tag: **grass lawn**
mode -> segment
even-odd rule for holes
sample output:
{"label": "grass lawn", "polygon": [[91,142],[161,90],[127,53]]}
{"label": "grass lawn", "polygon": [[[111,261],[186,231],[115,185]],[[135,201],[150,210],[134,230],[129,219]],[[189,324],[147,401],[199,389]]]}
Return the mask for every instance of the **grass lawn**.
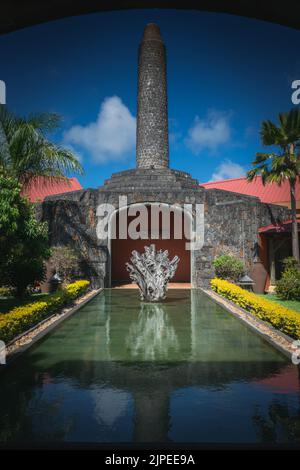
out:
{"label": "grass lawn", "polygon": [[292,309],[299,312],[300,314],[300,301],[292,300],[282,300],[278,298],[276,294],[260,294],[261,297],[263,297],[268,300],[272,301],[281,305],[287,308]]}
{"label": "grass lawn", "polygon": [[37,300],[42,300],[48,294],[34,294],[21,301],[20,300],[13,297],[0,297],[0,313],[6,313],[12,309],[13,308],[18,306],[27,304]]}

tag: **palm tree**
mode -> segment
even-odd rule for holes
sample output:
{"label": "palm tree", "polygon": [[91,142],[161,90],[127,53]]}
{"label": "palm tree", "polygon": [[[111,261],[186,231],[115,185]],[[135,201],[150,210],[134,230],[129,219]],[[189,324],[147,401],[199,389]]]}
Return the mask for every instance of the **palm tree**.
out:
{"label": "palm tree", "polygon": [[270,182],[274,182],[280,185],[283,181],[288,180],[290,187],[291,206],[292,216],[292,250],[293,256],[299,264],[299,242],[297,222],[296,201],[296,182],[300,172],[300,109],[294,108],[286,113],[278,114],[279,124],[277,125],[268,120],[263,122],[260,133],[263,145],[269,146],[278,147],[279,153],[272,152],[268,153],[257,153],[256,158],[252,163],[254,168],[247,173],[248,180],[251,181],[259,174],[261,175],[263,184]]}
{"label": "palm tree", "polygon": [[75,155],[70,151],[48,140],[47,134],[59,128],[61,120],[60,115],[53,113],[46,113],[31,115],[28,117],[18,117],[9,112],[4,105],[0,105],[0,171],[5,175],[14,176],[24,187],[37,176],[44,176],[49,177],[49,181],[54,178],[65,178],[68,173],[72,172],[83,173],[82,167]]}

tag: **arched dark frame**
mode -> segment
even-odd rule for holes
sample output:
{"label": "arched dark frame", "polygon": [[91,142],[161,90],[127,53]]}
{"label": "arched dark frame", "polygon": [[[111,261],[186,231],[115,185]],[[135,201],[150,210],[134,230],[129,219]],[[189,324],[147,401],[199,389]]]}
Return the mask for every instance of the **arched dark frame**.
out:
{"label": "arched dark frame", "polygon": [[[113,2],[106,0],[48,0],[43,1],[37,0],[2,0],[0,10],[0,34],[11,32],[32,25],[70,16],[75,16],[94,12],[131,9],[144,9],[161,8],[170,9],[175,8],[179,9],[178,2],[167,0],[117,0]],[[258,2],[253,0],[185,0],[182,4],[182,9],[192,9],[213,12],[226,13],[264,20],[295,28],[300,30],[300,4],[299,0],[285,0],[284,4],[277,2],[268,0]]]}

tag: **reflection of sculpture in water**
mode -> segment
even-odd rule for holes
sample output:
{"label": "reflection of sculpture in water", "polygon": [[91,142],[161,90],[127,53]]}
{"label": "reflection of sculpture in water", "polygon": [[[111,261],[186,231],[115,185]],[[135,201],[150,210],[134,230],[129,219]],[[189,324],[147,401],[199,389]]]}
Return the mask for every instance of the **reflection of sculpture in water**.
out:
{"label": "reflection of sculpture in water", "polygon": [[158,304],[141,304],[141,308],[137,322],[134,322],[131,326],[126,341],[127,348],[130,350],[132,357],[141,359],[146,361],[159,360],[163,360],[169,358],[172,351],[177,352],[179,348],[179,342],[174,328],[171,323],[168,315],[163,306]]}
{"label": "reflection of sculpture in water", "polygon": [[132,281],[136,282],[140,290],[141,300],[156,301],[165,299],[167,290],[167,285],[169,281],[175,274],[179,260],[178,256],[176,256],[170,261],[168,258],[168,250],[162,251],[163,250],[156,251],[155,245],[151,244],[149,247],[145,247],[145,252],[141,254],[134,250],[130,259],[131,263],[126,263],[126,268],[129,272],[130,277]]}

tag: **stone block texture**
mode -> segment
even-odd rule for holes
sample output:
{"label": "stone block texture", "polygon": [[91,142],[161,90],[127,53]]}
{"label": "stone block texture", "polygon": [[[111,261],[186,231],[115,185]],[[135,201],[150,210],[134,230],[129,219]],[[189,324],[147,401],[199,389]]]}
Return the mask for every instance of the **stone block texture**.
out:
{"label": "stone block texture", "polygon": [[195,215],[196,204],[204,204],[204,244],[201,249],[191,252],[191,282],[194,287],[209,287],[209,280],[214,276],[213,259],[225,250],[235,254],[245,262],[248,272],[251,272],[258,235],[259,227],[281,222],[290,218],[290,211],[285,207],[274,205],[264,204],[257,198],[219,190],[207,190],[199,186],[189,187],[170,187],[167,182],[157,181],[155,187],[145,184],[143,188],[126,186],[120,189],[115,188],[107,189],[105,185],[97,189],[89,189],[46,198],[42,205],[37,208],[39,219],[48,221],[50,232],[50,239],[51,245],[66,245],[71,246],[77,250],[79,254],[78,276],[91,278],[94,286],[101,287],[110,287],[110,265],[111,257],[109,241],[102,241],[97,238],[96,228],[97,224],[97,208],[99,204],[106,203],[119,207],[119,195],[127,195],[129,205],[139,203],[192,204]]}
{"label": "stone block texture", "polygon": [[167,100],[166,59],[166,53],[165,46],[162,40],[158,26],[154,24],[148,24],[145,29],[143,39],[139,48],[138,73],[137,127],[136,158],[138,168],[167,168],[169,165],[168,121]]}

